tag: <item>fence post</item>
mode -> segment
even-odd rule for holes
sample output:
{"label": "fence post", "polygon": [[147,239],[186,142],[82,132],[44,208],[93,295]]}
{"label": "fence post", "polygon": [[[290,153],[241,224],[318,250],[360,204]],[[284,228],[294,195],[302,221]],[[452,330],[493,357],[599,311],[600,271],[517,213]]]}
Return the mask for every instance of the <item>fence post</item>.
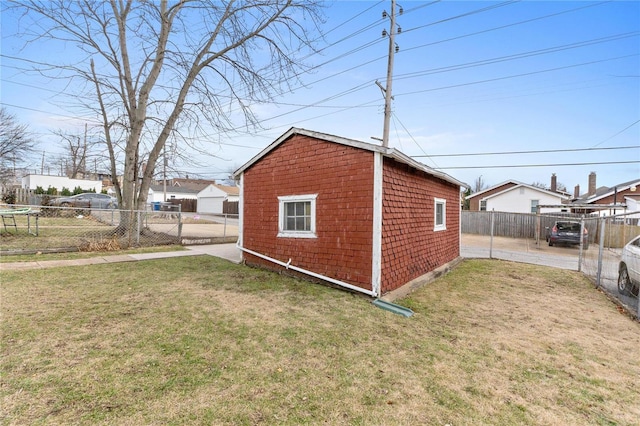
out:
{"label": "fence post", "polygon": [[178,243],[181,244],[182,225],[181,209],[181,205],[178,205]]}
{"label": "fence post", "polygon": [[580,223],[580,234],[579,239],[580,237],[579,251],[578,268],[578,272],[581,272],[582,266],[583,252],[584,246],[583,248],[584,240],[584,217],[582,217]]}
{"label": "fence post", "polygon": [[141,213],[138,209],[137,214],[137,227],[136,240],[136,244],[139,245],[140,243],[141,225]]}
{"label": "fence post", "polygon": [[495,209],[492,209],[490,217],[490,249],[489,258],[491,259],[493,258],[492,253],[493,242],[495,213]]}
{"label": "fence post", "polygon": [[226,239],[226,235],[227,221],[227,214],[224,214],[224,222],[223,237],[223,241],[227,240]]}
{"label": "fence post", "polygon": [[601,286],[602,264],[603,260],[604,242],[605,224],[607,219],[606,218],[599,218],[600,224],[599,252],[598,255],[597,275],[596,278],[596,288],[599,288]]}
{"label": "fence post", "polygon": [[539,244],[541,228],[541,227],[540,206],[538,204],[536,207],[536,213],[535,240],[536,247],[538,247],[538,249],[540,244]]}

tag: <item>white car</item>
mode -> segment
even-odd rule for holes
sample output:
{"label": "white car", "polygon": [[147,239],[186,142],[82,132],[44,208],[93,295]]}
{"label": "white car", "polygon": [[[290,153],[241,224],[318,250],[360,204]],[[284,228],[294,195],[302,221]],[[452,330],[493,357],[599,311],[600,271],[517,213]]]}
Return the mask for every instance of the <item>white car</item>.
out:
{"label": "white car", "polygon": [[623,248],[621,260],[619,265],[618,286],[619,293],[626,295],[632,294],[637,297],[639,292],[640,284],[640,235],[627,244]]}

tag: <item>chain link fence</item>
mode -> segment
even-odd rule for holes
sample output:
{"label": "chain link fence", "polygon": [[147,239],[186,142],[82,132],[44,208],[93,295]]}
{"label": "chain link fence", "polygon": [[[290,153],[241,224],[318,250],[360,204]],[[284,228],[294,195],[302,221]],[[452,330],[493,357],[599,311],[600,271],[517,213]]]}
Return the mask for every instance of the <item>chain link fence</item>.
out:
{"label": "chain link fence", "polygon": [[[572,270],[580,271],[591,279],[596,287],[603,291],[634,317],[640,318],[640,309],[637,290],[637,281],[625,286],[627,278],[620,274],[623,263],[633,282],[640,271],[640,256],[634,258],[635,265],[627,265],[623,259],[623,250],[627,260],[631,251],[626,245],[640,235],[639,214],[635,213],[601,217],[596,215],[590,216],[573,215],[564,213],[539,215],[531,214],[515,214],[496,212],[463,212],[462,231],[461,256],[472,258],[491,258],[542,265]],[[580,226],[575,233],[573,244],[548,242],[554,226],[557,221],[566,222],[578,222]],[[635,253],[640,252],[640,247]]]}
{"label": "chain link fence", "polygon": [[179,205],[168,203],[150,203],[144,211],[131,211],[108,209],[22,205],[13,205],[0,207],[0,255],[27,254],[42,252],[87,251],[113,251],[127,248],[178,244],[185,245],[212,244],[236,242],[238,235],[238,215],[220,215],[189,213],[182,212]]}
{"label": "chain link fence", "polygon": [[594,281],[595,285],[617,300],[628,311],[640,319],[640,307],[638,295],[638,287],[640,283],[640,247],[636,246],[632,247],[628,244],[640,236],[639,215],[631,213],[605,217],[585,219],[585,226],[594,229],[593,249],[586,252],[582,259],[581,270]]}
{"label": "chain link fence", "polygon": [[111,251],[133,247],[179,244],[181,240],[182,226],[182,213],[177,209],[130,211],[112,209],[13,205],[0,209],[0,216],[2,223],[0,230],[0,250],[3,255],[69,251]]}

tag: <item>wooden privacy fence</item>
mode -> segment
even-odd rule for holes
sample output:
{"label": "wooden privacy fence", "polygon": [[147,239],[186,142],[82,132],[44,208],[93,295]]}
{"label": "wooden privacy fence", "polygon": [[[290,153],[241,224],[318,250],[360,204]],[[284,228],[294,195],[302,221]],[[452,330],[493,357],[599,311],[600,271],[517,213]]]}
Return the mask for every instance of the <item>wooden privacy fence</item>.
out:
{"label": "wooden privacy fence", "polygon": [[170,199],[166,201],[168,202],[175,206],[176,205],[180,205],[181,207],[180,208],[181,212],[196,212],[197,210],[197,199]]}
{"label": "wooden privacy fence", "polygon": [[223,202],[223,214],[228,214],[235,215],[239,214],[239,202],[236,201],[232,202],[225,200]]}
{"label": "wooden privacy fence", "polygon": [[[536,228],[539,229],[539,238],[544,240],[546,237],[546,229],[553,227],[555,221],[560,219],[569,220],[580,220],[584,216],[579,214],[564,213],[544,214],[539,216],[540,223],[539,228],[537,226],[538,217],[534,214],[485,211],[461,211],[461,228],[462,233],[485,235],[491,235],[491,223],[493,214],[493,235],[498,236],[516,238],[536,238]],[[597,226],[593,226],[591,230],[596,231]]]}

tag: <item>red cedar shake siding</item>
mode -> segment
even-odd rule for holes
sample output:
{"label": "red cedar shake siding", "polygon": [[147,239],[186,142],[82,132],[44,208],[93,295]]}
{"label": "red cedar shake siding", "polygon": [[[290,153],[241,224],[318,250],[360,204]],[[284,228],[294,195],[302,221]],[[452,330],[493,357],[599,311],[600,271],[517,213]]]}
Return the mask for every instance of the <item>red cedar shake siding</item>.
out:
{"label": "red cedar shake siding", "polygon": [[[431,271],[459,257],[459,224],[460,192],[458,186],[385,157],[383,179],[383,217],[381,289],[382,294],[395,289],[418,277]],[[446,199],[446,230],[434,231],[434,220],[435,198]]]}
{"label": "red cedar shake siding", "polygon": [[504,184],[489,191],[484,192],[480,196],[474,197],[473,193],[469,199],[469,211],[480,211],[480,200],[489,196],[503,191],[509,188],[516,186],[517,184],[513,182],[509,182]]}
{"label": "red cedar shake siding", "polygon": [[[276,259],[305,269],[370,290],[372,278],[373,200],[373,152],[324,141],[298,134],[282,143],[245,171],[243,179],[244,203],[243,230],[243,247]],[[318,194],[316,201],[316,238],[278,238],[278,196]],[[270,268],[281,268],[272,263],[245,253],[245,261]]]}

